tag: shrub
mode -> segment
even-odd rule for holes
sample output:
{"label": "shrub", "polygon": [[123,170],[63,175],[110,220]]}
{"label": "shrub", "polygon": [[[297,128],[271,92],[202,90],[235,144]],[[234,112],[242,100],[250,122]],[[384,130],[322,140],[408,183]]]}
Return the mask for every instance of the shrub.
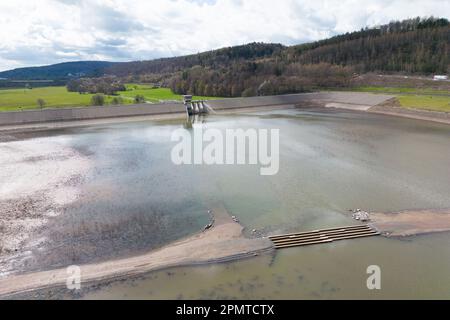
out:
{"label": "shrub", "polygon": [[103,106],[105,102],[105,98],[103,94],[96,94],[92,96],[91,100],[91,104],[94,106]]}
{"label": "shrub", "polygon": [[123,104],[123,98],[121,97],[114,97],[111,102],[111,104],[115,105],[119,105]]}
{"label": "shrub", "polygon": [[46,103],[44,99],[39,98],[37,101],[37,104],[39,108],[43,109],[45,107]]}
{"label": "shrub", "polygon": [[141,103],[145,103],[145,97],[142,95],[136,95],[134,101],[134,102],[138,104]]}

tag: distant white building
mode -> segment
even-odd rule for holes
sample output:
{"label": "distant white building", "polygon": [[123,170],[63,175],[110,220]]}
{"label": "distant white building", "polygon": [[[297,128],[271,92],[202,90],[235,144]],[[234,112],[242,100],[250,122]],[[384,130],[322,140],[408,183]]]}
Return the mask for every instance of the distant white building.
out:
{"label": "distant white building", "polygon": [[448,76],[446,75],[434,75],[433,80],[448,80]]}

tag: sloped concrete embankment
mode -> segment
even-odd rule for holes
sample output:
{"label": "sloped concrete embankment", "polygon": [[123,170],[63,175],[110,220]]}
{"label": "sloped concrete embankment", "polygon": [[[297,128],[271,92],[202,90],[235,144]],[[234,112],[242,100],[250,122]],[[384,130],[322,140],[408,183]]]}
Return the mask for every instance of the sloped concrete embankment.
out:
{"label": "sloped concrete embankment", "polygon": [[351,109],[360,110],[362,106],[367,109],[382,103],[394,97],[392,96],[367,93],[353,92],[316,92],[314,93],[308,93],[271,96],[240,98],[234,98],[208,101],[209,105],[216,110],[221,110],[256,107],[283,105],[290,105],[294,106],[304,104],[306,107],[309,104],[316,106],[316,105],[333,107],[344,107],[347,109]]}
{"label": "sloped concrete embankment", "polygon": [[165,114],[179,113],[186,112],[182,103],[163,103],[161,104],[142,104],[122,106],[115,106],[103,107],[97,106],[74,108],[65,108],[34,110],[29,110],[9,112],[0,112],[0,125],[14,125],[36,123],[63,121],[90,120],[95,119],[137,116]]}

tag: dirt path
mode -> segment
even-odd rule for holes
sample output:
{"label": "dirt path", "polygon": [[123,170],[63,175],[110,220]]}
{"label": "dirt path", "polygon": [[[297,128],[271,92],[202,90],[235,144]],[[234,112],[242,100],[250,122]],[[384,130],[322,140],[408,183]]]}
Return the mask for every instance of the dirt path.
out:
{"label": "dirt path", "polygon": [[[139,274],[150,271],[175,266],[206,263],[225,261],[248,256],[252,256],[262,251],[271,249],[272,245],[269,239],[265,238],[248,239],[243,236],[243,227],[232,219],[223,207],[218,207],[213,210],[214,220],[214,226],[208,230],[173,243],[162,248],[145,254],[133,257],[107,261],[101,263],[81,265],[81,282],[99,281],[119,277]],[[65,285],[68,277],[66,268],[52,270],[19,275],[14,275],[0,279],[0,296],[26,292]]]}

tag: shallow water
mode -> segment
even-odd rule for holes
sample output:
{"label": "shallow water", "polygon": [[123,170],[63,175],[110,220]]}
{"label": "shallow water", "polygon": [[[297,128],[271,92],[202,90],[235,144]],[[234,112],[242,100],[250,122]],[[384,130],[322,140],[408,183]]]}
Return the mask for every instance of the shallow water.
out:
{"label": "shallow water", "polygon": [[[257,229],[263,234],[311,229],[354,224],[347,211],[352,208],[362,208],[369,211],[391,211],[409,209],[450,207],[450,127],[429,122],[345,111],[289,110],[224,116],[212,115],[204,119],[205,128],[280,128],[280,172],[273,176],[260,176],[258,165],[222,166],[175,166],[170,160],[170,150],[175,143],[170,141],[171,131],[184,125],[179,122],[143,122],[96,126],[47,132],[28,138],[49,141],[56,140],[87,158],[91,166],[77,187],[80,193],[77,199],[64,207],[63,213],[51,219],[43,233],[54,245],[34,253],[35,262],[30,269],[84,262],[128,255],[153,248],[199,230],[208,220],[207,209],[221,202],[248,230]],[[267,256],[227,264],[181,268],[153,273],[133,281],[114,283],[96,291],[88,290],[84,298],[215,298],[219,297],[248,298],[450,298],[450,234],[436,234],[410,238],[406,241],[377,238],[343,241],[331,244],[278,251],[275,257]],[[366,267],[371,264],[380,265],[382,272],[382,290],[374,292],[366,289]]]}
{"label": "shallow water", "polygon": [[[357,240],[336,242],[332,244],[286,249],[277,252],[275,257],[265,256],[230,263],[190,267],[181,267],[163,271],[153,272],[143,277],[122,282],[115,282],[99,289],[85,288],[82,299],[274,299],[450,299],[450,281],[449,276],[450,264],[449,233],[416,237],[407,241],[380,238],[366,238]],[[367,266],[377,264],[381,269],[381,290],[368,290],[366,284],[368,276],[366,272]]]}

